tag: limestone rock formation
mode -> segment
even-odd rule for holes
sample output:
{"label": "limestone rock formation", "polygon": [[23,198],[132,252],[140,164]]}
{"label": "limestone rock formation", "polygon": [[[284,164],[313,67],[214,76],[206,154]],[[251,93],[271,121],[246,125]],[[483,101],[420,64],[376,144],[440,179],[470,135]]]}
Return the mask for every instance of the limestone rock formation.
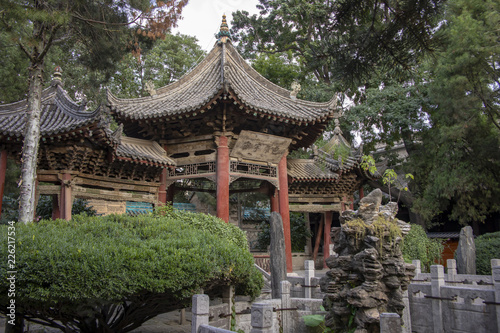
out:
{"label": "limestone rock formation", "polygon": [[327,259],[327,264],[330,269],[320,283],[322,291],[326,293],[323,304],[328,312],[326,319],[327,326],[338,331],[349,331],[354,328],[356,333],[378,333],[380,313],[387,312],[398,313],[401,317],[404,306],[403,299],[403,293],[414,275],[415,267],[404,262],[400,248],[403,237],[408,233],[410,228],[409,224],[395,218],[397,211],[397,204],[391,203],[381,207],[382,193],[377,189],[360,201],[360,207],[358,211],[344,211],[341,216],[341,230],[337,238],[334,250],[337,256],[332,256]]}

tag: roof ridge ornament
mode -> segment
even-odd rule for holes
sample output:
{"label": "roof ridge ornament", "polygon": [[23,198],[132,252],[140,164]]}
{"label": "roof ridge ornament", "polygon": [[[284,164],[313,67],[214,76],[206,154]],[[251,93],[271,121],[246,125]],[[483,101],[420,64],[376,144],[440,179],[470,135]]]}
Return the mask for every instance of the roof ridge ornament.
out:
{"label": "roof ridge ornament", "polygon": [[54,69],[54,72],[53,77],[51,82],[51,86],[55,86],[59,85],[62,87],[63,87],[62,76],[62,70],[60,66],[56,66]]}
{"label": "roof ridge ornament", "polygon": [[220,27],[220,31],[215,36],[217,39],[217,43],[220,44],[224,44],[229,40],[231,40],[231,35],[229,31],[229,28],[226,20],[226,16],[225,13],[222,17],[222,22]]}
{"label": "roof ridge ornament", "polygon": [[291,90],[290,94],[290,98],[294,100],[298,99],[297,98],[297,95],[300,91],[301,90],[301,86],[299,82],[297,81],[293,81],[291,85],[292,90]]}

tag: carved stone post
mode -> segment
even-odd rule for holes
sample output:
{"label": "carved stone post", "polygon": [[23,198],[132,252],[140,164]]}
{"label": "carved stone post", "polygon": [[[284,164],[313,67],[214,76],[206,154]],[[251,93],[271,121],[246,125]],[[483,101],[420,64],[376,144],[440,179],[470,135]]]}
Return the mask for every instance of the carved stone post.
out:
{"label": "carved stone post", "polygon": [[72,175],[67,173],[62,174],[61,185],[60,203],[59,205],[61,213],[61,218],[67,220],[71,220],[72,202],[73,204],[72,193]]}
{"label": "carved stone post", "polygon": [[380,316],[380,333],[402,333],[402,329],[400,317],[398,314],[394,313],[381,313]]}
{"label": "carved stone post", "polygon": [[432,313],[434,332],[439,333],[443,332],[442,307],[441,300],[439,299],[441,296],[441,287],[445,285],[444,274],[444,270],[442,265],[431,265],[431,283],[432,297],[435,299],[432,299]]}
{"label": "carved stone post", "polygon": [[253,303],[251,310],[251,322],[252,328],[250,333],[273,333],[273,308],[272,304],[262,303]]}
{"label": "carved stone post", "polygon": [[217,190],[217,217],[222,218],[225,222],[229,222],[229,185],[230,181],[229,170],[230,169],[229,162],[229,155],[228,138],[225,136],[220,136],[218,141],[217,154],[217,168],[216,172],[217,176],[217,180],[216,184]]}
{"label": "carved stone post", "polygon": [[305,266],[305,276],[304,285],[305,283],[304,292],[304,297],[307,298],[312,298],[312,289],[311,285],[312,283],[311,281],[315,274],[315,265],[313,260],[305,260],[304,264]]}
{"label": "carved stone post", "polygon": [[208,295],[201,294],[197,294],[192,296],[192,314],[191,333],[197,333],[200,325],[208,325],[209,321],[209,299]]}
{"label": "carved stone post", "polygon": [[[291,282],[284,280],[286,281],[281,281],[281,309],[291,309],[291,297],[290,293],[291,289]],[[292,326],[292,322],[291,313],[287,310],[281,311],[281,316],[283,328],[283,332],[293,332]]]}
{"label": "carved stone post", "polygon": [[447,276],[448,281],[454,281],[456,277],[457,271],[456,259],[447,259],[447,266],[448,278]]}
{"label": "carved stone post", "polygon": [[0,217],[1,215],[3,198],[4,194],[5,180],[6,171],[7,167],[7,151],[3,149],[0,153]]}
{"label": "carved stone post", "polygon": [[[491,259],[492,278],[494,286],[495,296],[495,301],[497,304],[500,303],[500,259]],[[500,332],[500,306],[495,306],[496,310],[497,326],[497,331]]]}
{"label": "carved stone post", "polygon": [[291,245],[290,213],[289,210],[288,184],[287,163],[287,154],[284,154],[279,163],[278,168],[279,180],[279,184],[280,188],[279,193],[280,214],[282,218],[283,224],[284,235],[287,266],[287,272],[293,272],[292,254]]}

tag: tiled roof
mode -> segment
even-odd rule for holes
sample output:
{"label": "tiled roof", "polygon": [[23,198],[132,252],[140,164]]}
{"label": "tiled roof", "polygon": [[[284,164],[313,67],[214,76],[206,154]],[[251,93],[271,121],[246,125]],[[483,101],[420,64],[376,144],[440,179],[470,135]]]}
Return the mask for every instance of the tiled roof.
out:
{"label": "tiled roof", "polygon": [[288,175],[297,181],[332,181],[336,180],[339,176],[339,174],[330,170],[330,169],[312,159],[289,159],[287,162]]}
{"label": "tiled roof", "polygon": [[147,161],[153,163],[164,165],[176,165],[175,161],[167,157],[166,151],[157,143],[153,141],[139,139],[127,137],[121,137],[120,143],[117,148],[116,153],[118,157],[128,158],[137,161]]}
{"label": "tiled roof", "polygon": [[[48,88],[42,91],[42,108],[40,124],[41,137],[47,137],[67,133],[99,122],[101,118],[101,113],[100,108],[92,112],[86,112],[83,106],[77,104],[72,101],[60,84],[53,84]],[[15,103],[0,105],[0,137],[11,137],[20,139],[24,136],[24,131],[27,120],[27,101],[23,100]]]}
{"label": "tiled roof", "polygon": [[278,86],[267,80],[245,62],[245,61],[229,42],[216,45],[203,61],[192,71],[184,76],[177,82],[156,90],[156,94],[152,96],[133,99],[120,99],[108,92],[108,101],[111,108],[119,118],[138,119],[147,119],[193,112],[205,106],[217,95],[227,91],[248,108],[260,113],[272,115],[278,118],[287,119],[305,123],[311,123],[324,122],[331,118],[335,109],[334,101],[327,103],[315,103],[292,98],[289,91]]}

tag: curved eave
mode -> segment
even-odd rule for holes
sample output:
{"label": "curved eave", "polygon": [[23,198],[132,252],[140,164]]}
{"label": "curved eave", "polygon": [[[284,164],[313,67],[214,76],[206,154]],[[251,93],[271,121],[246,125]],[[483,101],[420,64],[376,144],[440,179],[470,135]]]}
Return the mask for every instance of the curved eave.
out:
{"label": "curved eave", "polygon": [[[59,84],[45,89],[42,93],[42,107],[40,119],[40,134],[42,138],[69,136],[81,131],[86,128],[97,126],[101,119],[101,109],[99,108],[92,112],[85,112],[84,107],[73,102],[69,97],[64,89]],[[27,101],[20,101],[15,103],[2,105],[0,107],[0,137],[7,138],[11,138],[8,140],[21,140],[24,136],[25,127],[28,119],[27,114]]]}
{"label": "curved eave", "polygon": [[152,96],[132,99],[122,99],[115,96],[108,90],[108,104],[113,113],[120,119],[136,120],[169,117],[194,112],[208,106],[213,99],[219,94],[222,89],[221,65],[220,61],[221,49],[218,46],[211,51],[207,57],[190,72],[176,82],[156,90],[156,94]]}
{"label": "curved eave", "polygon": [[245,62],[230,43],[216,45],[203,61],[192,71],[184,76],[179,81],[156,90],[156,95],[147,97],[131,99],[120,99],[108,91],[108,104],[112,111],[121,120],[136,120],[160,118],[165,118],[195,112],[208,106],[218,95],[232,91],[234,97],[247,111],[252,110],[256,113],[275,117],[281,121],[304,125],[327,124],[335,112],[335,98],[327,103],[315,103],[291,98],[289,91],[274,84],[266,79]]}
{"label": "curved eave", "polygon": [[145,140],[126,137],[122,137],[115,151],[115,154],[118,159],[139,164],[146,164],[159,167],[172,167],[176,165],[175,161],[167,156],[166,152],[159,144],[154,141]]}
{"label": "curved eave", "polygon": [[335,98],[326,103],[320,103],[291,98],[289,91],[278,86],[270,82],[244,61],[231,44],[226,44],[227,54],[224,69],[224,76],[226,81],[237,97],[245,107],[260,113],[274,117],[285,119],[289,122],[311,125],[318,123],[325,123],[332,119],[336,109],[336,102]]}

